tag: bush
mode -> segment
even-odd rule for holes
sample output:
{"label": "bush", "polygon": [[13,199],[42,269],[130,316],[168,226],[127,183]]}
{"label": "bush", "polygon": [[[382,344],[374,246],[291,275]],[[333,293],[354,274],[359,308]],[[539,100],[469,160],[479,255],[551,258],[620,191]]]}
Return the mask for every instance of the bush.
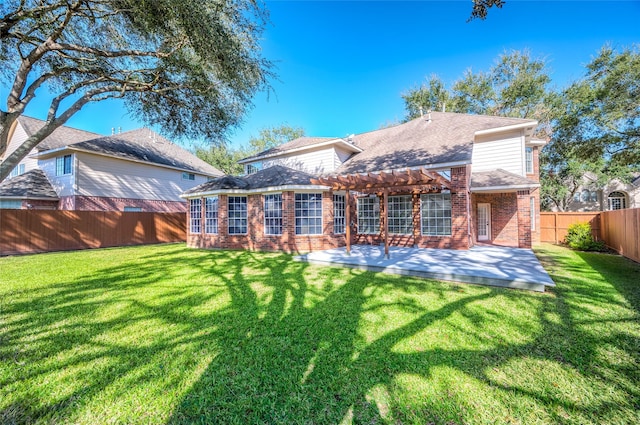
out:
{"label": "bush", "polygon": [[571,248],[575,250],[588,251],[601,251],[605,250],[605,246],[603,242],[594,240],[592,233],[591,224],[584,222],[586,223],[576,223],[569,226],[565,239],[565,243]]}

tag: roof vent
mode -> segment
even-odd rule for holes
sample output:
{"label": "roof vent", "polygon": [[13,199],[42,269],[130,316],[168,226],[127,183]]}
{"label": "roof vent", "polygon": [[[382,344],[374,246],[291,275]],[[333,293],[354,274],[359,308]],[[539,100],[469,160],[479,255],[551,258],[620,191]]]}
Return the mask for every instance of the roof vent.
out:
{"label": "roof vent", "polygon": [[354,143],[353,138],[354,140],[355,134],[352,134],[347,137],[347,141],[352,144]]}
{"label": "roof vent", "polygon": [[432,120],[431,113],[432,112],[429,108],[429,110],[427,110],[427,117],[426,121],[429,122],[433,121]]}

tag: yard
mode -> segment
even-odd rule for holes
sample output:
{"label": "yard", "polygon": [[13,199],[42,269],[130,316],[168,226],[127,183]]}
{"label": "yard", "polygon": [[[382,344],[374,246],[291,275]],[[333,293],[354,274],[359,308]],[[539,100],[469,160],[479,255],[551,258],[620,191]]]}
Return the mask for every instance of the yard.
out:
{"label": "yard", "polygon": [[517,423],[627,424],[640,423],[640,265],[616,256],[574,252],[546,244],[536,250],[558,287],[544,294],[379,274],[350,269],[328,268],[291,261],[291,255],[191,250],[180,244],[0,258],[0,423],[223,423],[240,424],[437,423],[448,424]]}

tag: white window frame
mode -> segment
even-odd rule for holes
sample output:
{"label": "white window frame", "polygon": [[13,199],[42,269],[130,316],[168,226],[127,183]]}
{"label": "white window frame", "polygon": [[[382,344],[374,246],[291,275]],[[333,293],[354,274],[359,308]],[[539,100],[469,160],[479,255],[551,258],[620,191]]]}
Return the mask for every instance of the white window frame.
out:
{"label": "white window frame", "polygon": [[201,198],[195,198],[189,200],[190,228],[190,234],[200,234],[201,232],[202,206],[202,202]]}
{"label": "white window frame", "polygon": [[[73,174],[73,154],[69,154],[65,155],[56,157],[56,176],[65,176]],[[66,160],[68,157],[68,165]],[[68,166],[68,173],[67,170],[67,164]]]}
{"label": "white window frame", "polygon": [[264,201],[264,235],[283,235],[283,211],[282,196],[281,192],[276,194],[267,194],[263,195]]}
{"label": "white window frame", "polygon": [[534,172],[534,162],[533,147],[525,147],[525,170],[526,174],[533,174]]}
{"label": "white window frame", "polygon": [[[421,234],[425,236],[452,236],[452,202],[450,193],[435,193],[433,194],[424,194],[420,196],[421,224]],[[441,208],[430,208],[430,204],[433,204],[432,200],[434,201],[439,200]],[[448,208],[445,207],[448,203]]]}
{"label": "white window frame", "polygon": [[191,181],[195,181],[195,175],[194,173],[184,172],[182,174],[182,179],[185,180]]}
{"label": "white window frame", "polygon": [[380,198],[376,196],[374,197],[364,197],[358,198],[357,203],[358,233],[361,234],[376,235],[380,234]]}
{"label": "white window frame", "polygon": [[334,234],[346,234],[346,196],[339,194],[333,194],[333,203],[334,225]]}
{"label": "white window frame", "polygon": [[209,197],[205,198],[205,234],[218,234],[219,230],[219,222],[218,215],[219,203],[219,199],[216,195],[215,197]]}
{"label": "white window frame", "polygon": [[612,191],[607,197],[607,202],[608,210],[618,210],[626,208],[626,197],[625,193],[618,191]]}
{"label": "white window frame", "polygon": [[295,235],[323,235],[323,194],[319,192],[317,193],[295,193],[294,197],[295,201]]}
{"label": "white window frame", "polygon": [[248,175],[253,174],[263,169],[263,163],[261,162],[256,162],[254,163],[250,163],[246,165],[246,174]]}
{"label": "white window frame", "polygon": [[25,173],[25,164],[23,163],[15,166],[9,175],[8,178],[12,178]]}
{"label": "white window frame", "polygon": [[388,225],[388,230],[390,234],[403,235],[413,235],[413,200],[412,195],[395,195],[393,196],[389,196],[387,201],[388,211],[387,215]]}
{"label": "white window frame", "polygon": [[[248,200],[247,196],[228,196],[227,204],[228,206],[228,235],[246,235],[248,231]],[[245,231],[236,231],[236,229],[243,230]],[[241,208],[243,204],[245,208]]]}

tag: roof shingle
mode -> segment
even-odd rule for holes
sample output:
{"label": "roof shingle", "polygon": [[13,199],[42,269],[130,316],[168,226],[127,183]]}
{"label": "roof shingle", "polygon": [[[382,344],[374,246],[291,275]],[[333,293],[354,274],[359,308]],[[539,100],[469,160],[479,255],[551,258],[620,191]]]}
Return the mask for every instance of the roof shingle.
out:
{"label": "roof shingle", "polygon": [[34,169],[13,178],[7,179],[0,183],[0,197],[10,197],[27,199],[38,198],[42,198],[59,199],[51,184],[43,171],[39,169]]}

